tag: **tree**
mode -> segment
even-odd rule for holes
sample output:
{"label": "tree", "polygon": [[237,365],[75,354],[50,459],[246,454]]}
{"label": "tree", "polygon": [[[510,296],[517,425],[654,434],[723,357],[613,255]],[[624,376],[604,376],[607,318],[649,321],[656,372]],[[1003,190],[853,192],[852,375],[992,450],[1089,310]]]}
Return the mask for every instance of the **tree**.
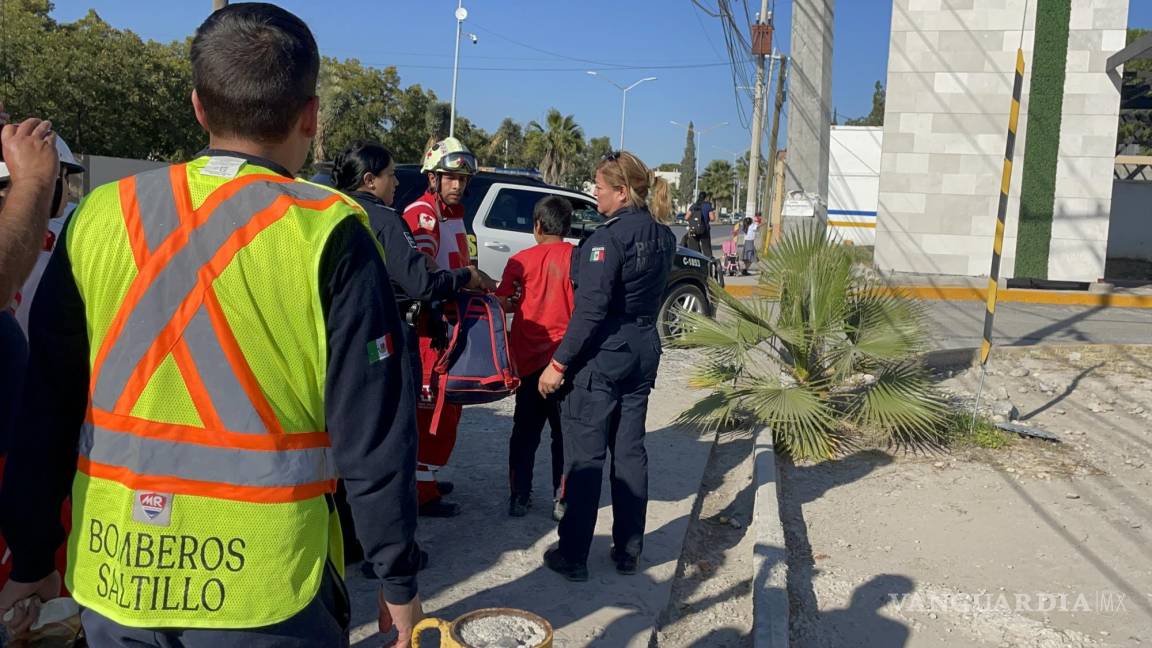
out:
{"label": "tree", "polygon": [[399,98],[399,108],[382,140],[382,144],[388,148],[397,161],[407,163],[419,162],[424,154],[429,137],[428,122],[427,118],[432,106],[438,102],[437,96],[430,90],[425,90],[418,84],[413,84],[402,91]]}
{"label": "tree", "polygon": [[506,117],[492,136],[488,146],[483,153],[486,160],[494,164],[499,160],[499,166],[510,167],[518,167],[524,165],[524,131],[520,124],[510,117]]}
{"label": "tree", "polygon": [[696,178],[696,147],[694,126],[693,122],[689,122],[684,153],[680,166],[680,189],[679,193],[680,203],[686,205],[692,203],[696,198],[693,194]]}
{"label": "tree", "polygon": [[565,185],[575,188],[581,188],[585,182],[594,181],[596,169],[602,159],[613,150],[609,136],[590,138],[584,148],[581,162],[565,180]]}
{"label": "tree", "polygon": [[32,114],[53,120],[54,129],[67,140],[75,152],[147,159],[178,159],[200,149],[207,139],[195,120],[188,97],[192,76],[185,43],[163,44],[142,40],[132,32],[114,29],[92,11],[74,23],[60,24],[50,18],[51,3],[41,0],[11,0],[0,4],[0,22],[3,26],[4,54],[0,58],[0,81],[8,92],[3,100],[15,120]]}
{"label": "tree", "polygon": [[680,164],[668,162],[658,165],[657,170],[665,172],[676,172],[680,170]]}
{"label": "tree", "polygon": [[550,108],[543,125],[535,121],[529,122],[528,149],[529,159],[538,160],[538,166],[545,182],[559,185],[569,178],[574,167],[579,164],[585,146],[583,131],[576,122],[573,115],[563,115],[557,108]]}
{"label": "tree", "polygon": [[393,66],[382,70],[363,66],[356,58],[342,61],[332,58],[322,58],[318,87],[320,110],[313,152],[316,159],[329,160],[353,141],[361,139],[384,141],[389,123],[397,118],[401,107],[398,74]]}
{"label": "tree", "polygon": [[712,203],[718,207],[730,205],[735,187],[735,176],[732,164],[726,160],[713,160],[707,166],[700,178],[700,190],[708,193]]}
{"label": "tree", "polygon": [[884,122],[884,117],[886,97],[886,91],[883,85],[880,81],[876,81],[874,89],[871,112],[867,116],[856,119],[850,119],[845,121],[845,125],[850,126],[883,126]]}
{"label": "tree", "polygon": [[742,301],[715,287],[726,313],[715,319],[692,313],[681,313],[682,336],[671,339],[674,346],[704,349],[699,365],[688,381],[692,388],[712,391],[680,416],[682,421],[712,428],[729,425],[740,419],[771,427],[778,449],[795,459],[831,459],[851,444],[853,437],[876,436],[893,443],[929,442],[941,439],[946,410],[915,355],[927,345],[927,331],[921,305],[886,293],[854,267],[852,248],[830,240],[822,227],[809,225],[786,233],[781,241],[773,246],[762,264],[760,284],[765,297]]}
{"label": "tree", "polygon": [[[1121,104],[1118,133],[1117,152],[1147,153],[1152,152],[1152,59],[1144,59],[1128,62],[1124,67],[1123,85],[1121,91]],[[1128,29],[1127,40],[1128,44],[1151,32],[1141,29]]]}

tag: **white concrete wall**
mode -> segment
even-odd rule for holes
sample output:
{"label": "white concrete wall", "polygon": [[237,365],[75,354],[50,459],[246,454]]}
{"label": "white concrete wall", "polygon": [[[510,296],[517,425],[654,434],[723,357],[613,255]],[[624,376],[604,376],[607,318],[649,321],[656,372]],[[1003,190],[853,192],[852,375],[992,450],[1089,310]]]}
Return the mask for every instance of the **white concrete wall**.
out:
{"label": "white concrete wall", "polygon": [[1119,110],[1119,90],[1104,72],[1107,58],[1125,46],[1129,0],[1072,0],[1068,53],[1048,273],[1049,279],[1089,281],[1103,278],[1108,244]]}
{"label": "white concrete wall", "polygon": [[[1007,217],[1001,277],[1013,277],[1023,161],[1028,139],[1028,92],[1031,82],[1036,0],[894,0],[878,215],[876,260],[882,269],[908,272],[978,276],[989,273],[1017,48],[1023,43],[1026,70]],[[1102,275],[1112,172],[1111,157],[1120,98],[1104,72],[1104,59],[1122,47],[1128,0],[1074,0],[1053,229],[1050,278],[1094,280]],[[1028,17],[1020,34],[1026,1]]]}
{"label": "white concrete wall", "polygon": [[873,245],[875,241],[876,216],[878,201],[883,134],[883,127],[832,126],[831,130],[830,149],[829,188],[827,211],[830,233],[840,239],[858,245]]}
{"label": "white concrete wall", "polygon": [[1130,181],[1115,181],[1111,198],[1111,220],[1108,232],[1107,251],[1107,258],[1126,258],[1152,261],[1152,182]]}

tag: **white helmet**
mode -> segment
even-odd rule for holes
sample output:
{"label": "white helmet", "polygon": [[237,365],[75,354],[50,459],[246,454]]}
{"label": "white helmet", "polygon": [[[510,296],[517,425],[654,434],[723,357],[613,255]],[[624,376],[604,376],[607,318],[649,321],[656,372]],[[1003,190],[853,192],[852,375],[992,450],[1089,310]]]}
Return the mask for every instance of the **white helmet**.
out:
{"label": "white helmet", "polygon": [[[63,138],[57,135],[55,139],[55,144],[58,155],[63,171],[67,174],[82,173],[86,171],[85,167],[78,161]],[[8,181],[10,174],[7,165],[2,161],[0,161],[0,181]]]}

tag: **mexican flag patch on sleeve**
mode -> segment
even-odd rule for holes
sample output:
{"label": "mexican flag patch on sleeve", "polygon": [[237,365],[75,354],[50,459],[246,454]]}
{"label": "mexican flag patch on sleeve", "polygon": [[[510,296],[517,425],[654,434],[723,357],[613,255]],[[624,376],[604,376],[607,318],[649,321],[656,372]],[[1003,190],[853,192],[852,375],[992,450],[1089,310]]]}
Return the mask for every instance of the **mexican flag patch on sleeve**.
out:
{"label": "mexican flag patch on sleeve", "polygon": [[389,358],[393,352],[393,346],[391,334],[385,334],[384,336],[375,340],[371,341],[367,344],[367,351],[369,364],[373,364]]}
{"label": "mexican flag patch on sleeve", "polygon": [[603,262],[605,258],[605,248],[598,246],[592,248],[591,251],[589,261],[592,262]]}

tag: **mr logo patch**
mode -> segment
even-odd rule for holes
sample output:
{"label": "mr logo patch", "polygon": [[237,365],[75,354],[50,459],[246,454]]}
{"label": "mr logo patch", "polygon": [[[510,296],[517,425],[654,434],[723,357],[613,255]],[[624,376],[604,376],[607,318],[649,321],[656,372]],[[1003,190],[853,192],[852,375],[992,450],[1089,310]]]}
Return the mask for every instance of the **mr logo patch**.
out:
{"label": "mr logo patch", "polygon": [[145,524],[165,527],[170,526],[173,501],[173,493],[161,493],[153,491],[133,491],[132,520]]}

